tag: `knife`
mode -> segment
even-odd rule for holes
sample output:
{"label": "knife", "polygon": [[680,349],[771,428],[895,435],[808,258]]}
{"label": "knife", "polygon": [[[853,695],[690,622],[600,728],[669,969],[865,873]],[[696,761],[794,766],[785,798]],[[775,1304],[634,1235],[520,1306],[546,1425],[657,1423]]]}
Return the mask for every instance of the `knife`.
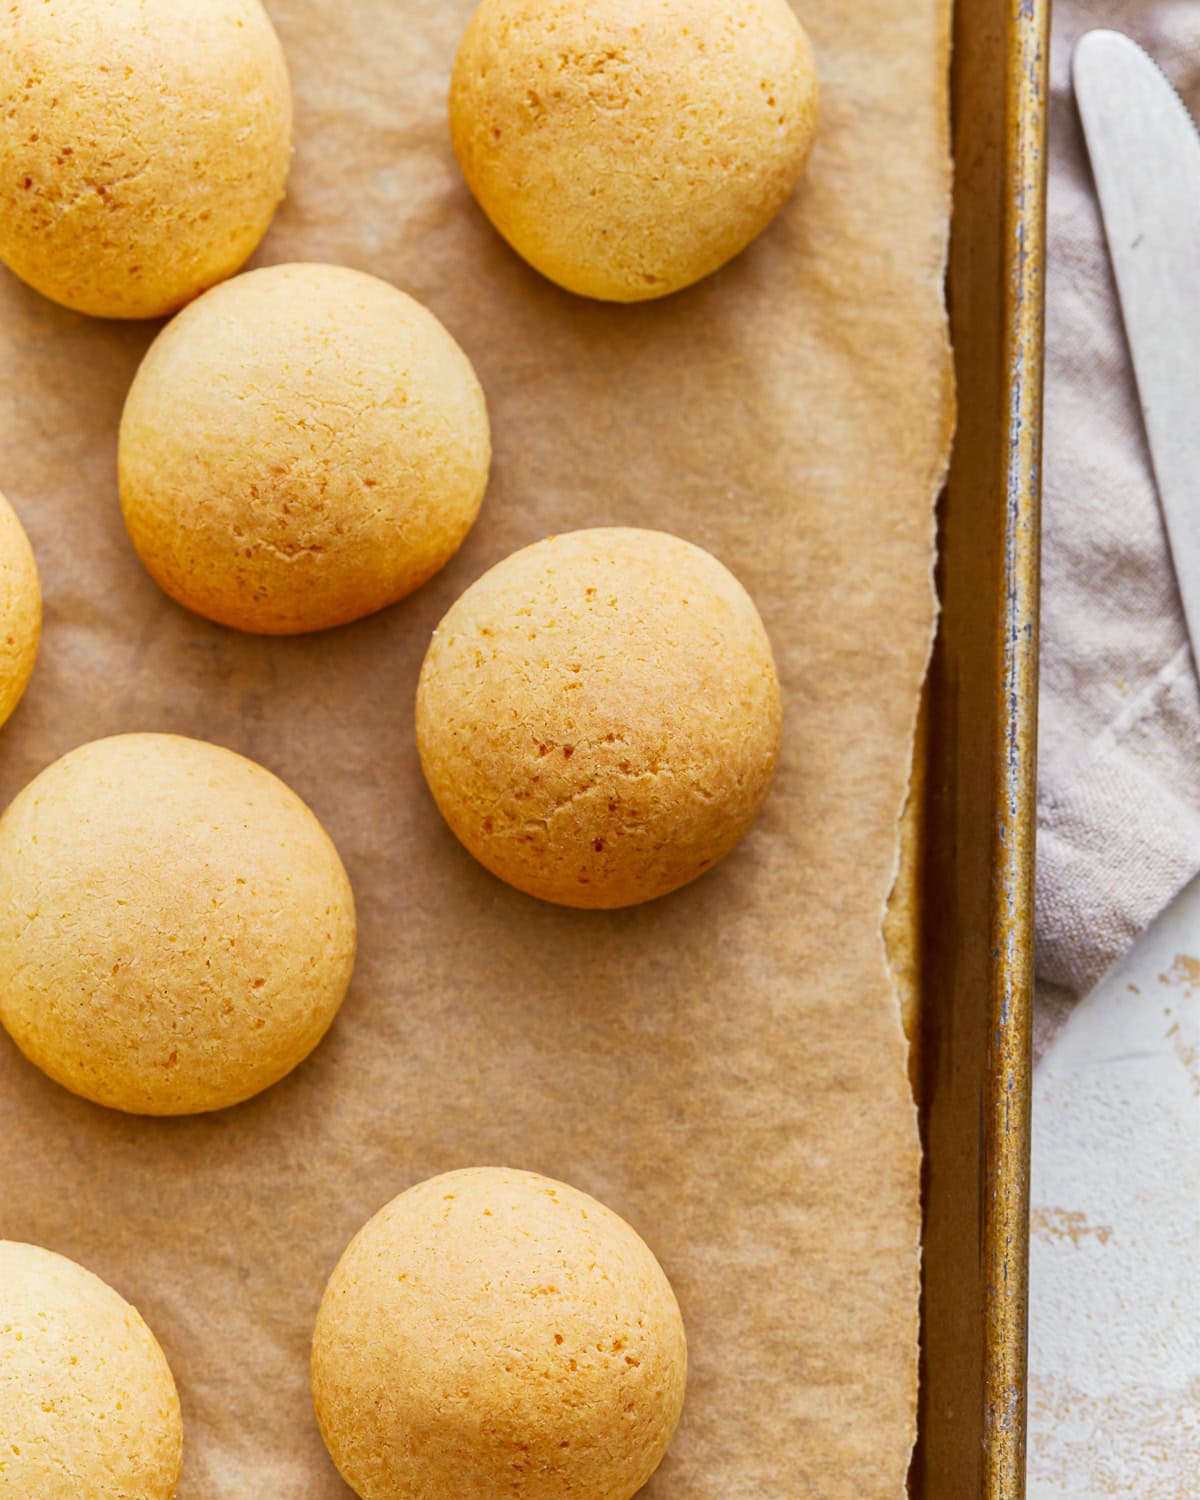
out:
{"label": "knife", "polygon": [[1200,137],[1185,105],[1152,59],[1132,39],[1113,31],[1095,30],[1081,38],[1073,54],[1073,84],[1089,152],[1134,367],[1143,417],[1195,664],[1200,668]]}

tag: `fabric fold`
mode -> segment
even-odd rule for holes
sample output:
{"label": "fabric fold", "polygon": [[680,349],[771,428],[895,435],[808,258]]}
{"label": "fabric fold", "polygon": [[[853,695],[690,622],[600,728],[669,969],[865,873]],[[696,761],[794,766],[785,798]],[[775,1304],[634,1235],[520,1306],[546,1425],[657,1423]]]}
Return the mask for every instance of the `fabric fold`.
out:
{"label": "fabric fold", "polygon": [[1071,770],[1061,785],[1052,774],[1045,777],[1039,794],[1038,949],[1040,978],[1080,994],[1090,989],[1197,870],[1200,857],[1200,696],[1189,650],[1184,648],[1173,658],[1132,710],[1102,735],[1088,764]]}
{"label": "fabric fold", "polygon": [[1200,697],[1153,476],[1101,220],[1070,82],[1071,52],[1083,32],[1103,25],[1125,31],[1147,48],[1175,83],[1195,116],[1200,105],[1200,9],[1194,6],[1091,0],[1058,8],[1052,47],[1050,141],[1037,907],[1038,979],[1037,1047],[1042,1050],[1076,999],[1092,987],[1200,868]]}

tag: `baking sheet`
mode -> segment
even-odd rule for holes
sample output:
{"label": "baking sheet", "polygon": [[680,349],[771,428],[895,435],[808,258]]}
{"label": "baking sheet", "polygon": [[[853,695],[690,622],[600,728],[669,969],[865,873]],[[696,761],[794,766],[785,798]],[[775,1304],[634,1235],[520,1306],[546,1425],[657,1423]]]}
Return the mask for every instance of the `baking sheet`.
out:
{"label": "baking sheet", "polygon": [[948,274],[960,415],[939,528],[940,628],[926,688],[928,755],[922,811],[919,1092],[925,1148],[920,1440],[910,1481],[914,1500],[1017,1500],[1025,1495],[1025,1462],[1030,1110],[1037,737],[1038,602],[1047,125],[1050,0],[982,0],[955,8],[952,104],[955,169],[952,237]]}
{"label": "baking sheet", "polygon": [[[324,1456],[309,1406],[306,1347],[325,1277],[360,1222],[413,1180],[460,1165],[508,1162],[566,1179],[602,1198],[642,1230],[673,1278],[689,1328],[689,1403],[673,1450],[647,1493],[662,1497],[899,1496],[912,1437],[919,1218],[917,1142],[902,1030],[879,935],[894,871],[916,704],[932,631],[932,508],[948,445],[951,403],[941,290],[946,222],[946,0],[809,0],[801,9],[823,72],[823,128],[805,184],[776,226],[740,261],[710,282],[663,303],[622,310],[577,301],[540,280],[504,247],[471,203],[449,151],[443,96],[469,0],[282,0],[270,6],[294,74],[297,152],[288,201],[257,259],[332,259],[381,274],[427,302],[472,355],[490,400],[497,458],[480,524],[453,565],[410,601],[353,628],[288,642],[240,637],[184,613],[159,594],[132,556],[115,501],[115,435],[124,391],[154,328],[90,323],[0,278],[0,482],[26,521],[42,567],[48,609],[42,658],[26,701],[0,739],[0,799],[80,740],[136,728],[185,732],[232,746],[281,774],[321,815],[347,862],[360,908],[360,966],[339,1022],[311,1060],[273,1091],[222,1115],[170,1122],[126,1118],[71,1097],[0,1046],[1,1233],[50,1246],[87,1264],[136,1302],[160,1338],[179,1381],[186,1425],[182,1500],[234,1496],[332,1500],[347,1493]],[[782,771],[757,830],[737,853],[686,892],[631,913],[577,913],[542,906],[496,883],[455,844],[423,789],[412,738],[411,702],[428,633],[460,589],[508,551],[550,531],[604,523],[661,526],[710,548],[738,574],[760,605],[779,658],[786,710]]]}

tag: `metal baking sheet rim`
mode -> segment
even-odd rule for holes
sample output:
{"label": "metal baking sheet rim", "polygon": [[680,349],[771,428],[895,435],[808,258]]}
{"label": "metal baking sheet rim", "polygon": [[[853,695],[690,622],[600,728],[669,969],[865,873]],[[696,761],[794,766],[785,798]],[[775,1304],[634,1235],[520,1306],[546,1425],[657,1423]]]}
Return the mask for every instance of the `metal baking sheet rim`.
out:
{"label": "metal baking sheet rim", "polygon": [[1050,0],[956,0],[953,19],[952,128],[956,169],[948,282],[960,415],[956,452],[939,515],[939,585],[942,619],[924,703],[912,794],[913,894],[908,919],[916,982],[913,1073],[925,1147],[922,1373],[918,1439],[909,1485],[913,1500],[1024,1500],[1026,1455],[1029,1141],[1032,1011],[1046,162]]}

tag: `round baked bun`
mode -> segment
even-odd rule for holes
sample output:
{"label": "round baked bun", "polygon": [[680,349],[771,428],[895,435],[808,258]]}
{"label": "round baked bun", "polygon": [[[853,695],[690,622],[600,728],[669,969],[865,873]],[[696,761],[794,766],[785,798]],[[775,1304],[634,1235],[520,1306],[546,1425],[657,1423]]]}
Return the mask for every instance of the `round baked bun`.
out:
{"label": "round baked bun", "polygon": [[535,1174],[487,1168],[454,1172],[423,1182],[387,1204],[356,1236],[334,1270],[320,1306],[311,1350],[314,1403],[322,1435],[338,1470],[362,1500],[563,1500],[629,1500],[658,1467],[679,1419],[686,1382],[686,1344],[679,1309],[665,1274],[647,1246],[623,1219],[580,1191]]}
{"label": "round baked bun", "polygon": [[238,269],[255,249],[283,196],[290,159],[292,116],[289,76],[276,34],[259,0],[11,0],[5,17],[0,55],[0,257],[20,278],[48,297],[79,312],[110,318],[147,318],[168,314]]}
{"label": "round baked bun", "polygon": [[465,33],[453,71],[450,112],[453,145],[470,188],[501,235],[536,269],[571,292],[618,303],[666,296],[707,276],[739,253],[769,224],[790,195],[804,170],[817,125],[818,86],[811,44],[786,0],[483,0]]}
{"label": "round baked bun", "polygon": [[33,670],[41,633],[42,600],[38,573],[33,552],[20,521],[4,496],[0,494],[0,727],[9,718],[22,697]]}
{"label": "round baked bun", "polygon": [[219,623],[260,634],[293,634],[344,624],[394,603],[435,574],[459,548],[478,513],[489,474],[490,440],[485,400],[468,358],[432,314],[390,284],[358,271],[328,265],[292,264],[252,271],[212,290],[167,326],[151,346],[129,391],[120,429],[119,468],[121,501],[131,540],[152,577],[180,604]]}
{"label": "round baked bun", "polygon": [[102,1280],[69,1259],[26,1243],[0,1242],[0,1495],[22,1500],[173,1500],[181,1467],[182,1427],[179,1403],[172,1375],[159,1345],[138,1313]]}
{"label": "round baked bun", "polygon": [[580,531],[546,539],[505,559],[467,590],[437,627],[422,668],[416,703],[417,744],[428,785],[449,826],[469,851],[492,872],[522,891],[569,907],[613,908],[651,900],[691,882],[730,852],[753,823],[772,780],[780,746],[781,700],[770,644],[755,605],[730,571],[702,549],[661,532],[614,528]]}
{"label": "round baked bun", "polygon": [[355,913],[347,875],[328,836],[301,799],[261,766],[214,745],[169,735],[131,734],[85,744],[41,772],[0,817],[0,1020],[24,1054],[52,1078],[88,1100],[135,1113],[170,1116],[211,1110],[238,1103],[279,1080],[311,1052],[330,1025],[349,984],[355,951]]}

